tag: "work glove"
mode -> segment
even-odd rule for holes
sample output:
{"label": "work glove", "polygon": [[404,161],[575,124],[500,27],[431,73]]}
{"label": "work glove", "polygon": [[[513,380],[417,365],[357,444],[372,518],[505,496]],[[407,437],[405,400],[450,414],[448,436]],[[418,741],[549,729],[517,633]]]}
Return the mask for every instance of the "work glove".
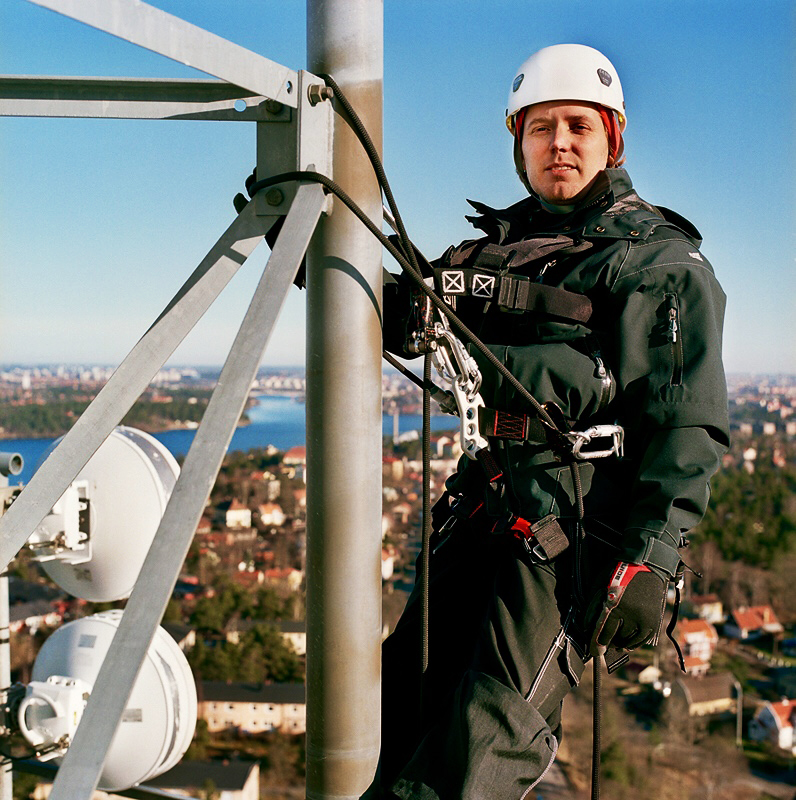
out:
{"label": "work glove", "polygon": [[587,617],[594,622],[590,651],[593,656],[602,655],[607,647],[631,650],[657,639],[665,608],[667,585],[663,578],[643,565],[619,562],[613,570],[607,588],[596,593],[590,605]]}

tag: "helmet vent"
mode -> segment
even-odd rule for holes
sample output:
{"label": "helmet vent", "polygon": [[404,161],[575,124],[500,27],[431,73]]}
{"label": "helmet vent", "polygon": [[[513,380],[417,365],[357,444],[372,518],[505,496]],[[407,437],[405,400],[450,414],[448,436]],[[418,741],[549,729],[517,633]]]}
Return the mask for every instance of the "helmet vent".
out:
{"label": "helmet vent", "polygon": [[606,87],[610,86],[613,80],[611,75],[605,70],[600,67],[597,71],[598,76],[600,80]]}
{"label": "helmet vent", "polygon": [[512,91],[515,92],[518,90],[522,83],[524,78],[524,73],[519,73],[514,80],[512,88]]}

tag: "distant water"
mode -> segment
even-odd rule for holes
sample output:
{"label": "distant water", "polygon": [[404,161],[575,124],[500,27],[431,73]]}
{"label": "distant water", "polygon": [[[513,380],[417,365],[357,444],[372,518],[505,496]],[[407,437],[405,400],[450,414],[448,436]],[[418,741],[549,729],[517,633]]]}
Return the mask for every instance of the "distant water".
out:
{"label": "distant water", "polygon": [[[297,445],[305,445],[305,405],[291,398],[282,396],[258,396],[258,404],[246,411],[251,423],[237,428],[233,435],[229,450],[247,451],[254,448],[264,448],[270,444],[283,451]],[[9,482],[13,485],[28,482],[41,456],[53,440],[49,439],[0,439],[0,451],[18,452],[24,459],[24,467],[20,475],[10,477]],[[186,455],[196,434],[196,430],[173,430],[153,435],[177,457]],[[399,417],[399,433],[422,429],[422,415],[408,414]],[[458,419],[446,415],[431,417],[432,430],[437,431],[458,428]],[[393,417],[384,414],[382,431],[386,435],[393,434]]]}

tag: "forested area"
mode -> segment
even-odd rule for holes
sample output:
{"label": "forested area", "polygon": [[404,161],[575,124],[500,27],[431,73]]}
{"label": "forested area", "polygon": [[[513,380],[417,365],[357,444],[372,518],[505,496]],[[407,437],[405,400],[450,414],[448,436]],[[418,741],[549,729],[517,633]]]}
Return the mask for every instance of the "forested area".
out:
{"label": "forested area", "polygon": [[796,443],[779,436],[745,436],[734,432],[732,448],[723,466],[711,481],[711,499],[705,518],[690,535],[692,545],[683,555],[697,573],[688,575],[693,593],[717,593],[728,608],[748,605],[771,604],[784,624],[796,619],[796,594],[792,590],[793,577],[796,572]]}
{"label": "forested area", "polygon": [[[68,431],[94,398],[83,390],[61,388],[40,390],[33,401],[24,402],[22,397],[12,397],[0,404],[0,430],[7,436],[23,438],[50,438],[60,436]],[[122,420],[122,424],[151,432],[168,429],[189,423],[199,423],[209,401],[211,391],[195,389],[162,390],[159,394],[145,394],[139,399]]]}
{"label": "forested area", "polygon": [[[213,596],[199,597],[189,616],[189,623],[197,632],[197,643],[187,656],[197,680],[291,683],[304,681],[304,670],[302,660],[286,642],[274,624],[278,620],[292,618],[293,602],[288,598],[282,598],[273,588],[265,586],[253,592],[234,583],[221,573],[214,582]],[[243,626],[237,643],[228,641],[225,634],[229,624],[249,620],[254,624]]]}

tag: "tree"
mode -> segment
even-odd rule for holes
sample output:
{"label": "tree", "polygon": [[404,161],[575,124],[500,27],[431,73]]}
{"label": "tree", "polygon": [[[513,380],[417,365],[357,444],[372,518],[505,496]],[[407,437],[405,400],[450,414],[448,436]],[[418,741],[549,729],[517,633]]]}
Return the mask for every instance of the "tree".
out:
{"label": "tree", "polygon": [[187,750],[184,756],[184,760],[199,761],[203,761],[207,759],[209,749],[211,742],[211,738],[206,720],[202,719],[198,719],[192,741]]}
{"label": "tree", "polygon": [[211,778],[207,778],[203,783],[202,788],[202,796],[203,800],[216,800],[220,797],[215,783]]}
{"label": "tree", "polygon": [[201,597],[197,602],[190,617],[191,624],[200,631],[221,633],[226,623],[226,617],[223,607],[215,598]]}

